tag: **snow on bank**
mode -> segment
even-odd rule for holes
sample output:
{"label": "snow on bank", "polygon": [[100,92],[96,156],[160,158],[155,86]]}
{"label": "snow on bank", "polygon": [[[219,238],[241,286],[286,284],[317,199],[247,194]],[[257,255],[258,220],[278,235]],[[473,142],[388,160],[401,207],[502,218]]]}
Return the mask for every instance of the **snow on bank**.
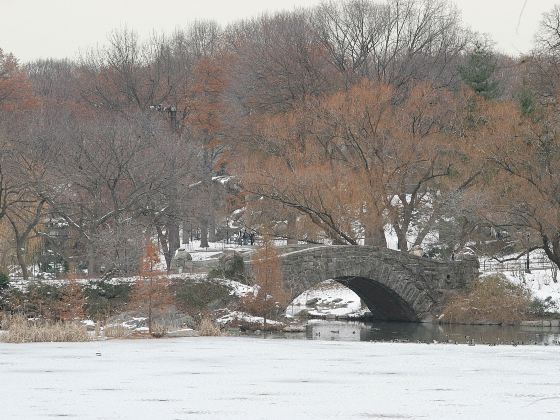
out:
{"label": "snow on bank", "polygon": [[[216,319],[216,323],[223,325],[230,324],[232,325],[241,324],[264,325],[264,317],[254,316],[249,314],[241,311],[231,311],[227,310],[224,310],[225,314]],[[278,321],[267,319],[267,324],[272,325],[283,325],[283,323]]]}
{"label": "snow on bank", "polygon": [[344,316],[362,314],[363,312],[359,296],[345,286],[333,280],[327,280],[296,297],[288,307],[286,311],[286,316],[295,316],[302,311],[307,311],[310,315],[317,316]]}
{"label": "snow on bank", "polygon": [[529,273],[510,271],[502,272],[508,280],[515,284],[523,285],[529,289],[534,297],[544,300],[549,297],[558,305],[554,312],[560,313],[560,283],[554,282],[552,279],[552,274],[550,270],[540,270]]}
{"label": "snow on bank", "polygon": [[244,338],[204,337],[192,339],[138,340],[115,340],[103,342],[69,343],[0,344],[2,388],[2,419],[41,419],[55,417],[71,417],[83,419],[172,419],[354,419],[377,418],[476,419],[488,418],[499,419],[556,419],[560,408],[560,399],[557,387],[560,370],[557,349],[550,347],[501,347],[281,340]]}
{"label": "snow on bank", "polygon": [[[535,297],[543,300],[549,297],[558,305],[556,311],[560,313],[560,283],[554,280],[560,280],[557,276],[557,271],[555,272],[554,264],[550,262],[542,250],[537,250],[530,253],[530,261],[531,273],[526,273],[524,263],[526,259],[522,259],[502,265],[494,260],[484,259],[480,259],[480,267],[484,277],[500,273],[504,275],[511,283],[522,285],[528,288]],[[514,255],[504,257],[504,259],[513,257]]]}

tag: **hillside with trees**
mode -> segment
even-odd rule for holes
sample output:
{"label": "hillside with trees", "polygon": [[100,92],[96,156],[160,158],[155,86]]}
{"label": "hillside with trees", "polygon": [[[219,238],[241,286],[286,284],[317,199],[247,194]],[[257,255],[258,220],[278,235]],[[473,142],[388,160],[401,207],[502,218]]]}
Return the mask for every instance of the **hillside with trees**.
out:
{"label": "hillside with trees", "polygon": [[492,40],[468,30],[455,6],[444,0],[389,0],[383,3],[352,0],[243,20],[224,27],[212,22],[198,22],[176,32],[141,40],[132,29],[113,31],[103,45],[84,54],[77,60],[47,59],[23,63],[6,51],[0,51],[0,270],[29,278],[36,270],[64,275],[70,268],[88,277],[140,274],[147,241],[155,241],[169,271],[176,250],[196,236],[204,247],[210,242],[229,240],[231,224],[259,235],[266,231],[290,244],[303,242],[387,246],[387,232],[397,237],[397,248],[404,252],[420,247],[433,258],[447,259],[466,250],[495,258],[541,247],[552,262],[560,267],[560,148],[559,135],[560,9],[556,7],[544,16],[532,51],[514,58],[493,52]]}

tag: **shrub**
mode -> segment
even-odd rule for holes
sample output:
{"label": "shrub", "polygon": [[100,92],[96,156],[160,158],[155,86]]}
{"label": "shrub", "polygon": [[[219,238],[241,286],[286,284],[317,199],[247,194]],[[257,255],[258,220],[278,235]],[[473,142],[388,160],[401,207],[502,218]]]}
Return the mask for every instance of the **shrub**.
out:
{"label": "shrub", "polygon": [[22,316],[16,316],[7,321],[7,333],[0,337],[2,341],[13,343],[36,342],[76,342],[89,341],[90,337],[85,326],[76,322],[51,322],[47,321],[38,323],[32,323]]}
{"label": "shrub", "polygon": [[239,253],[235,252],[227,252],[219,258],[219,267],[211,269],[208,274],[208,278],[212,279],[215,278],[226,278],[241,281],[245,280],[244,269],[244,264],[243,257]]}
{"label": "shrub", "polygon": [[198,312],[206,310],[211,306],[222,307],[226,306],[233,301],[234,297],[230,293],[230,289],[226,286],[215,281],[209,280],[200,282],[179,280],[174,282],[173,287],[175,294],[175,300],[179,309],[185,312]]}
{"label": "shrub", "polygon": [[5,273],[0,273],[0,293],[4,290],[8,289],[10,281],[10,280],[9,276]]}
{"label": "shrub", "polygon": [[9,276],[4,273],[0,273],[0,311],[9,309],[9,301],[8,297],[9,293],[9,289],[10,281]]}
{"label": "shrub", "polygon": [[280,262],[277,251],[271,239],[265,238],[264,244],[253,254],[252,261],[252,265],[255,284],[255,293],[247,296],[242,300],[243,308],[253,315],[262,316],[266,328],[266,318],[277,317],[287,304],[290,299],[289,293],[284,288],[283,276]]}
{"label": "shrub", "polygon": [[106,280],[100,280],[86,285],[83,289],[83,294],[86,300],[86,313],[89,318],[98,320],[107,318],[124,310],[130,295],[132,287],[131,283],[113,283]]}
{"label": "shrub", "polygon": [[155,323],[152,327],[151,336],[155,338],[161,338],[163,337],[167,334],[168,330],[166,324]]}
{"label": "shrub", "polygon": [[85,304],[85,300],[82,291],[82,287],[75,278],[69,278],[68,282],[63,286],[61,297],[59,304],[59,318],[64,321],[69,321],[83,319],[85,314],[84,310]]}
{"label": "shrub", "polygon": [[129,337],[131,336],[133,332],[131,329],[127,328],[122,325],[108,325],[110,326],[106,326],[103,330],[105,337],[110,338],[124,338]]}
{"label": "shrub", "polygon": [[29,284],[26,291],[23,294],[23,301],[18,303],[22,306],[19,308],[15,308],[32,317],[40,317],[48,319],[59,319],[60,303],[63,293],[63,287],[58,285],[50,284],[39,281],[34,281]]}
{"label": "shrub", "polygon": [[531,302],[531,295],[529,290],[522,286],[513,284],[502,275],[499,274],[477,280],[468,292],[457,296],[450,300],[443,312],[443,319],[448,322],[469,323],[497,322],[505,324],[510,324],[518,322],[528,315]]}
{"label": "shrub", "polygon": [[209,317],[203,317],[200,323],[199,327],[199,331],[201,336],[219,336],[221,335],[221,331],[219,327],[215,325]]}
{"label": "shrub", "polygon": [[532,300],[528,310],[529,314],[538,317],[544,317],[549,316],[554,313],[555,314],[558,308],[558,304],[553,300],[551,296],[546,297],[545,299],[535,298]]}

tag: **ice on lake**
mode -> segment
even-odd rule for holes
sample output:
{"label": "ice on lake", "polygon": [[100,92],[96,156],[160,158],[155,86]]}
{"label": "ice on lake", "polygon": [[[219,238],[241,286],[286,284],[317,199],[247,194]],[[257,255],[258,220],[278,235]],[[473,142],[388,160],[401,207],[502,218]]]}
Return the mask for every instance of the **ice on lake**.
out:
{"label": "ice on lake", "polygon": [[313,341],[232,337],[205,337],[187,339],[131,340],[82,343],[0,344],[0,419],[40,419],[58,417],[86,419],[322,419],[421,418],[436,419],[525,419],[530,418],[557,419],[560,412],[560,354],[558,347],[436,345],[418,344]]}

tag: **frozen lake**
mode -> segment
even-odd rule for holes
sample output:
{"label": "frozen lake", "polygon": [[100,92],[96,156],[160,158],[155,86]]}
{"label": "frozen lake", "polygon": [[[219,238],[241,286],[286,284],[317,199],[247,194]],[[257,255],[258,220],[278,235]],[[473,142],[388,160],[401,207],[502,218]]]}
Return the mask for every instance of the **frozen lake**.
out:
{"label": "frozen lake", "polygon": [[38,419],[62,417],[89,419],[372,419],[378,418],[491,419],[558,419],[560,411],[560,349],[552,346],[479,346],[315,341],[251,338],[209,337],[205,338],[115,341],[64,344],[56,343],[15,345],[0,343],[0,419]]}

